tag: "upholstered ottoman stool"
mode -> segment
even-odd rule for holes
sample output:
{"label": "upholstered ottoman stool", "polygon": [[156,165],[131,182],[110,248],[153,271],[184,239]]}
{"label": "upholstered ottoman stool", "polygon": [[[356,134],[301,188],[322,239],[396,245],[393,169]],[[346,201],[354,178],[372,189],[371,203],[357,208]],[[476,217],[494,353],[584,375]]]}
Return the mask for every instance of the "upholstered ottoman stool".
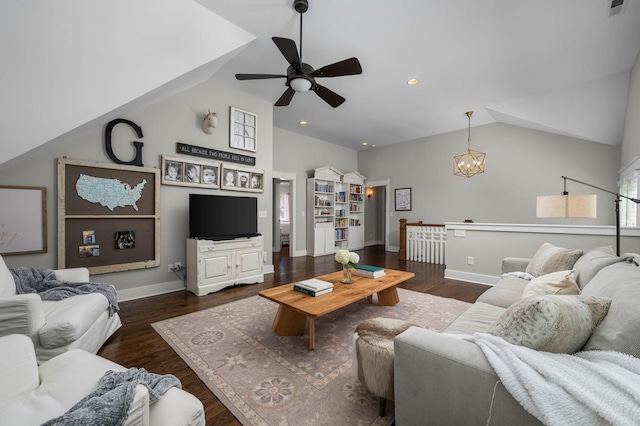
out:
{"label": "upholstered ottoman stool", "polygon": [[354,369],[357,373],[357,377],[367,390],[380,398],[379,415],[384,416],[386,405],[386,400],[394,400],[394,337],[415,325],[402,320],[385,318],[375,318],[364,321],[357,326],[354,337]]}

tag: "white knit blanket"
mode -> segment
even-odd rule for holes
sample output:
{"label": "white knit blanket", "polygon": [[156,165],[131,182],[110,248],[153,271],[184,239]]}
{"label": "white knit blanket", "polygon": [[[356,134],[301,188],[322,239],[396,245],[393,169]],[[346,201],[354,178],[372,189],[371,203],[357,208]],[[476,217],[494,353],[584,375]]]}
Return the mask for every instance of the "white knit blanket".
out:
{"label": "white knit blanket", "polygon": [[621,353],[610,351],[584,351],[572,355],[543,352],[511,344],[498,337],[484,333],[478,333],[464,338],[477,344],[482,350],[504,386],[522,406],[545,425],[599,425],[603,424],[624,425],[640,425],[640,359]]}

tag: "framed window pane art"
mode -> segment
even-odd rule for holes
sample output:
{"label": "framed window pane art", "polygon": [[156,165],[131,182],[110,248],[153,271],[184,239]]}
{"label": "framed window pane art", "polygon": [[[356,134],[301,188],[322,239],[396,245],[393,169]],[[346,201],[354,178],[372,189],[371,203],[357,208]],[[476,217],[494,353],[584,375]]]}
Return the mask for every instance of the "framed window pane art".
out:
{"label": "framed window pane art", "polygon": [[256,152],[257,150],[257,115],[234,107],[230,107],[230,147],[247,151]]}

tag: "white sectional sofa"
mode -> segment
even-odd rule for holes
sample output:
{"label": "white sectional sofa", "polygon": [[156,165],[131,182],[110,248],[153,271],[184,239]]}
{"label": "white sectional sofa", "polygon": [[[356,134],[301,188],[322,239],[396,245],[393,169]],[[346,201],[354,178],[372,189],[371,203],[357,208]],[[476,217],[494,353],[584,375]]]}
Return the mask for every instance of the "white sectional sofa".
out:
{"label": "white sectional sofa", "polygon": [[[536,425],[541,423],[520,405],[505,388],[481,349],[473,342],[455,336],[461,334],[486,333],[509,307],[524,300],[522,296],[530,281],[508,274],[502,278],[497,285],[487,291],[441,333],[413,326],[394,339],[395,409],[397,426],[414,425]],[[582,295],[612,299],[607,313],[580,350],[611,350],[640,358],[640,255],[628,254],[618,257],[608,247],[589,250],[571,267]],[[503,261],[503,272],[526,271],[532,259],[508,258]]]}

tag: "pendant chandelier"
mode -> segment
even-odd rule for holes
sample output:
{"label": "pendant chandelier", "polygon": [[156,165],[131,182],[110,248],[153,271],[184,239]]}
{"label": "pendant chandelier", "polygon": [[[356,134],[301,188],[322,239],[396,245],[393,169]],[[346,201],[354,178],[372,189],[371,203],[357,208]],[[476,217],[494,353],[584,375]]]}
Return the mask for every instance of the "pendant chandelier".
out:
{"label": "pendant chandelier", "polygon": [[485,171],[485,167],[486,153],[470,149],[471,136],[470,135],[470,121],[473,111],[468,111],[466,114],[469,120],[468,135],[468,149],[461,154],[454,156],[454,175],[464,177],[470,178]]}

